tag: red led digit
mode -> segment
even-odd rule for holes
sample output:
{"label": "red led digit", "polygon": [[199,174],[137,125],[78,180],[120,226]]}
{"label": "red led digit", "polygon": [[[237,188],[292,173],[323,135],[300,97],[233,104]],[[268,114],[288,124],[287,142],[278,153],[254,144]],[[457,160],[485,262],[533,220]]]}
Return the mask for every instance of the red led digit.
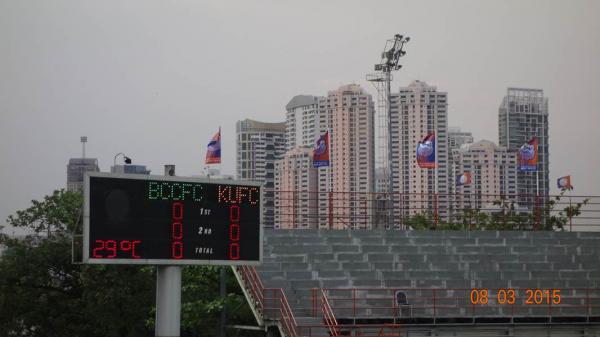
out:
{"label": "red led digit", "polygon": [[174,202],[172,206],[173,218],[173,220],[177,220],[181,221],[183,217],[183,203],[181,202]]}
{"label": "red led digit", "polygon": [[240,228],[238,224],[231,224],[230,227],[230,240],[233,241],[239,241],[240,233]]}
{"label": "red led digit", "polygon": [[133,241],[132,242],[132,257],[135,258],[141,258],[140,256],[136,255],[135,251],[137,243],[138,244],[142,242],[139,240],[135,240]]}
{"label": "red led digit", "polygon": [[95,240],[96,247],[93,249],[92,254],[93,258],[101,258],[105,257],[101,255],[98,251],[100,251],[104,249],[105,248],[105,244],[103,240]]}
{"label": "red led digit", "polygon": [[173,259],[183,259],[183,222],[184,207],[182,202],[173,202],[172,207],[172,221],[171,225],[172,243],[172,248],[171,255]]}
{"label": "red led digit", "polygon": [[180,242],[173,242],[172,245],[172,258],[177,259],[181,259],[183,256],[183,244]]}
{"label": "red led digit", "polygon": [[106,256],[108,258],[115,258],[117,255],[117,244],[115,240],[107,240],[105,245],[106,249],[110,252],[112,252],[111,254]]}
{"label": "red led digit", "polygon": [[236,205],[232,205],[230,208],[230,221],[233,222],[239,222],[240,220],[240,207]]}
{"label": "red led digit", "polygon": [[231,243],[229,246],[229,259],[232,260],[239,260],[240,256],[239,254],[240,252],[240,247],[238,243]]}
{"label": "red led digit", "polygon": [[228,255],[230,260],[239,260],[240,256],[240,246],[239,242],[240,238],[240,227],[239,223],[240,219],[240,207],[236,205],[231,205],[229,210],[230,212],[230,216],[229,239],[230,239]]}
{"label": "red led digit", "polygon": [[180,240],[183,238],[183,234],[182,223],[178,222],[174,222],[172,225],[172,238],[175,240]]}

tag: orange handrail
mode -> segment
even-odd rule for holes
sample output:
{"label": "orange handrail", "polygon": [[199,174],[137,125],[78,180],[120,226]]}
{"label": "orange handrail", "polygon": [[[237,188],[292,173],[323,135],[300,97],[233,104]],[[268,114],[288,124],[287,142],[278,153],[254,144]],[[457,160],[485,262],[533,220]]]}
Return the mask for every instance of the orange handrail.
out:
{"label": "orange handrail", "polygon": [[323,318],[326,325],[330,333],[330,335],[335,337],[340,335],[338,324],[332,309],[327,298],[325,291],[321,288],[321,296],[322,308]]}

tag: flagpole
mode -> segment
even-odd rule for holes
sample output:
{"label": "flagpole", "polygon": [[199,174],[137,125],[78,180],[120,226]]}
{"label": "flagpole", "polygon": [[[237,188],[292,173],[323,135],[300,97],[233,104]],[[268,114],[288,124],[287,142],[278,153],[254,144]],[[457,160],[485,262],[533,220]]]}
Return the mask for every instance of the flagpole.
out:
{"label": "flagpole", "polygon": [[435,175],[434,188],[434,203],[435,207],[434,212],[434,228],[437,229],[439,212],[438,210],[439,206],[438,203],[438,196],[439,188],[438,184],[439,178],[438,179],[439,174],[438,167],[438,148],[439,150],[438,136],[436,131],[434,131],[435,151],[435,171],[434,177]]}
{"label": "flagpole", "polygon": [[222,157],[223,150],[222,146],[223,144],[222,139],[221,126],[219,126],[219,142],[220,154],[219,167],[218,166],[219,173],[218,175],[222,177],[222,171],[221,173],[222,165],[222,161],[223,155]]}
{"label": "flagpole", "polygon": [[573,213],[572,204],[572,194],[571,192],[572,188],[569,188],[569,216],[570,232],[572,232],[572,217]]}
{"label": "flagpole", "polygon": [[[534,157],[536,160],[536,164],[535,162],[536,168],[536,193],[537,203],[538,207],[540,207],[539,194],[539,170],[538,165],[539,157],[538,149],[539,151],[539,145],[537,136],[538,134],[538,129],[536,129],[536,132],[534,138]],[[545,215],[542,214],[542,210],[537,209],[539,213],[540,223],[543,219],[541,218]],[[544,208],[545,206],[545,200],[542,200],[543,204],[542,204]]]}

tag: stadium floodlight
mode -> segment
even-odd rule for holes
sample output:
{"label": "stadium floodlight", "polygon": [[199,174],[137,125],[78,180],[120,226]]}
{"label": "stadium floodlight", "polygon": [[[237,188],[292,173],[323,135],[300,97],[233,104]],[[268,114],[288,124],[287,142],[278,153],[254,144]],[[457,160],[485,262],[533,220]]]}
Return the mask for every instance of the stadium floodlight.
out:
{"label": "stadium floodlight", "polygon": [[126,164],[130,164],[132,163],[132,159],[124,154],[125,153],[119,152],[121,153],[117,153],[114,157],[113,163],[113,167],[116,167],[116,160],[119,155],[123,156],[124,163]]}
{"label": "stadium floodlight", "polygon": [[[393,39],[387,40],[384,50],[381,54],[381,59],[379,63],[375,64],[374,68],[377,73],[367,75],[367,80],[373,83],[377,90],[379,103],[378,109],[379,129],[379,141],[381,142],[378,147],[380,149],[378,161],[386,177],[386,190],[390,204],[387,207],[389,212],[393,208],[392,175],[391,169],[392,165],[391,116],[391,103],[390,99],[391,93],[390,87],[392,78],[391,72],[401,69],[402,65],[399,62],[400,57],[405,56],[404,45],[411,39],[400,34],[395,34]],[[388,220],[387,227],[391,228],[391,214],[388,214]]]}

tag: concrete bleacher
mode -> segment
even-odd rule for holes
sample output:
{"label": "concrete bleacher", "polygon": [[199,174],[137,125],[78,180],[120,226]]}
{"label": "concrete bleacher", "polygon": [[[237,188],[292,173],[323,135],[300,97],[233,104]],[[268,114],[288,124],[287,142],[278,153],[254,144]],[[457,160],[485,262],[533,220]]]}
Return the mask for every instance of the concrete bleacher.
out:
{"label": "concrete bleacher", "polygon": [[[420,318],[503,317],[588,317],[600,317],[600,289],[591,294],[587,288],[600,288],[600,233],[589,233],[510,231],[395,231],[361,230],[350,231],[334,230],[265,230],[263,263],[256,268],[266,288],[283,288],[296,317],[310,321],[313,310],[313,288],[327,288],[329,297],[337,317],[361,317],[366,319],[396,315],[408,316],[416,322]],[[500,306],[494,304],[495,291],[502,288],[517,288],[517,301],[524,301],[526,289],[561,289],[561,305]],[[488,305],[474,306],[468,301],[471,288],[490,289],[492,302]],[[409,314],[404,310],[391,311],[393,292],[397,289],[404,291],[411,306]],[[586,300],[599,307],[583,306]],[[363,288],[359,290],[333,290]]]}

